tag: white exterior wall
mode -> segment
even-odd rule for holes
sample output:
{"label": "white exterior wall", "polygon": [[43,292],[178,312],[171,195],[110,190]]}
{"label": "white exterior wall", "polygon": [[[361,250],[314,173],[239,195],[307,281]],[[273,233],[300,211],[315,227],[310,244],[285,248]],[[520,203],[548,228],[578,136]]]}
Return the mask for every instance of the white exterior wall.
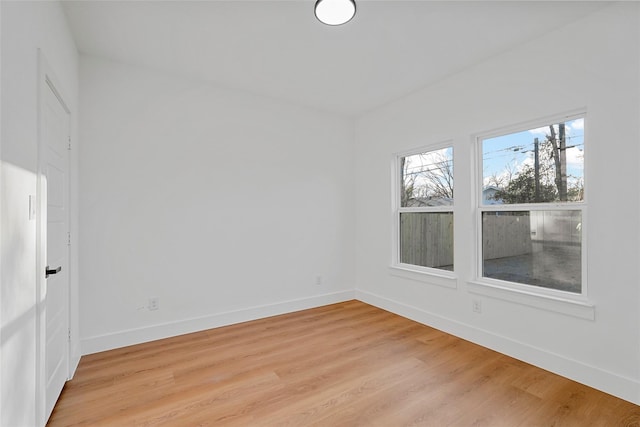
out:
{"label": "white exterior wall", "polygon": [[[357,296],[363,300],[640,404],[640,301],[638,259],[640,254],[638,212],[640,205],[638,187],[640,123],[639,11],[637,3],[614,4],[584,19],[475,66],[358,119],[356,131],[357,230],[356,234]],[[467,285],[474,277],[475,221],[472,188],[475,161],[472,155],[474,134],[585,107],[587,111],[586,167],[588,263],[588,295],[595,308],[595,321],[469,293]],[[455,202],[455,265],[457,280],[455,289],[406,279],[391,275],[391,203],[390,170],[392,154],[450,139],[454,140]],[[482,314],[472,313],[472,297],[481,301]]]}
{"label": "white exterior wall", "polygon": [[[1,1],[1,23],[1,124],[2,161],[1,166],[1,249],[0,312],[1,316],[0,369],[0,426],[27,426],[36,425],[36,314],[36,221],[28,221],[28,195],[36,195],[38,103],[38,48],[40,48],[61,85],[59,89],[71,110],[72,136],[74,140],[77,132],[78,60],[77,52],[60,5],[55,2],[23,2]],[[79,358],[77,331],[77,310],[72,309],[72,329],[74,334],[72,356],[76,362]],[[72,154],[72,191],[76,190],[77,152]],[[77,272],[71,270],[72,293],[77,296]],[[72,228],[77,222],[77,210],[72,206]],[[77,264],[74,251],[71,262],[74,269]],[[72,193],[72,204],[77,198]]]}
{"label": "white exterior wall", "polygon": [[[347,120],[260,97],[95,58],[81,58],[81,150],[81,323],[83,354],[353,298],[354,275],[353,124]],[[146,308],[149,296],[160,298],[160,309],[152,312]]]}

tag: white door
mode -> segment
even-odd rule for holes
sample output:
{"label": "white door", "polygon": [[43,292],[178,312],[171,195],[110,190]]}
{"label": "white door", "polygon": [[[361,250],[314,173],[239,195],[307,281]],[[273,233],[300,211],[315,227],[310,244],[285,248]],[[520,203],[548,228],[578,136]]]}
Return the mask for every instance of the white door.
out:
{"label": "white door", "polygon": [[43,294],[44,338],[44,352],[45,421],[49,417],[69,375],[69,234],[69,142],[70,120],[68,111],[51,83],[47,81],[42,94],[41,165],[42,177],[41,214],[46,215],[46,232],[42,233],[46,241],[45,263],[47,267],[47,275],[44,284]]}

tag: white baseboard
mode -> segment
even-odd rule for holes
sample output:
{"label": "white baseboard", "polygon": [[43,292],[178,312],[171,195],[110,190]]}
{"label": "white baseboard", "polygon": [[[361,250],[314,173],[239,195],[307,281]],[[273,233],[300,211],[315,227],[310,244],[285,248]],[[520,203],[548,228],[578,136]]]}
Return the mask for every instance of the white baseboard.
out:
{"label": "white baseboard", "polygon": [[354,290],[349,290],[271,304],[251,307],[233,311],[218,313],[202,317],[187,319],[117,332],[103,335],[90,337],[81,339],[81,350],[83,355],[95,353],[189,333],[263,318],[350,300],[355,299],[355,294]]}
{"label": "white baseboard", "polygon": [[392,300],[366,291],[356,290],[356,299],[461,338],[557,374],[631,402],[640,405],[640,382],[570,359],[488,331],[431,313],[419,308]]}
{"label": "white baseboard", "polygon": [[215,314],[208,316],[183,320],[81,339],[81,350],[84,355],[194,332],[263,318],[355,299],[391,312],[507,355],[631,402],[640,405],[640,382],[529,345],[485,330],[428,312],[422,309],[362,290],[354,290],[327,294]]}

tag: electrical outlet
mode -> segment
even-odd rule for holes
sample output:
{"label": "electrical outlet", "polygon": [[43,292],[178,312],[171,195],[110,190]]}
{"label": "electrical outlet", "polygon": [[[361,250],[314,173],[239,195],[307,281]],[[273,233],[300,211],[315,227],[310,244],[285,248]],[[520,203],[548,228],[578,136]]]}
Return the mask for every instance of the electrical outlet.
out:
{"label": "electrical outlet", "polygon": [[477,313],[481,313],[482,312],[482,308],[480,300],[478,300],[474,299],[473,301],[472,299],[472,306],[473,312]]}
{"label": "electrical outlet", "polygon": [[318,275],[320,276],[316,276],[316,279],[315,284],[318,286],[322,285],[323,281],[323,280],[322,276]]}
{"label": "electrical outlet", "polygon": [[157,297],[150,297],[148,301],[148,305],[147,307],[149,311],[158,310],[159,308],[159,298]]}

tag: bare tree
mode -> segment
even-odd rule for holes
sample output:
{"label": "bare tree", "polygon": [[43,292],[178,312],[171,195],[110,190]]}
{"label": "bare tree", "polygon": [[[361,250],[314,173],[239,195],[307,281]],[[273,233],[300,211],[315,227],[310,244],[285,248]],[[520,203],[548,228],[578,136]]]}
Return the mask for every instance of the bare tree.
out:
{"label": "bare tree", "polygon": [[492,175],[487,178],[485,185],[494,186],[498,188],[503,188],[517,176],[519,172],[518,171],[517,163],[514,158],[514,160],[507,164],[505,166],[501,173],[494,172]]}
{"label": "bare tree", "polygon": [[429,159],[424,159],[425,155],[421,155],[422,162],[427,164],[421,174],[425,181],[424,189],[425,193],[424,196],[434,198],[453,198],[453,163],[450,157],[442,151],[429,153]]}
{"label": "bare tree", "polygon": [[401,206],[404,207],[408,206],[408,202],[413,196],[415,185],[416,175],[408,172],[408,167],[410,166],[410,162],[407,157],[401,157],[400,162],[400,171],[401,175],[400,179],[401,187]]}
{"label": "bare tree", "polygon": [[419,206],[428,204],[427,200],[434,199],[453,198],[453,167],[450,148],[403,157],[400,160],[401,206]]}

